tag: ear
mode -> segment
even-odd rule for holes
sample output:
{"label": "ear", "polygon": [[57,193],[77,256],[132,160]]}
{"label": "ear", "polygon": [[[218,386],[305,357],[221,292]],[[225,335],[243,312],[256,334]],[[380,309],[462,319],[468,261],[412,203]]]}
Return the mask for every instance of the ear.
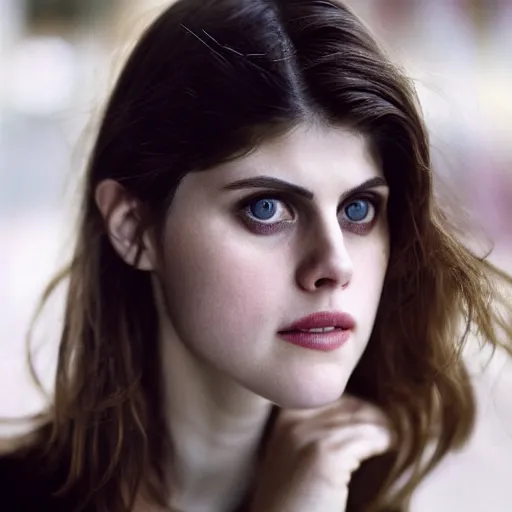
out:
{"label": "ear", "polygon": [[117,181],[108,179],[99,183],[95,192],[95,200],[103,218],[111,244],[122,259],[130,265],[140,270],[154,270],[156,260],[154,247],[148,233],[143,231],[142,216],[142,207],[139,201],[131,196],[127,190]]}

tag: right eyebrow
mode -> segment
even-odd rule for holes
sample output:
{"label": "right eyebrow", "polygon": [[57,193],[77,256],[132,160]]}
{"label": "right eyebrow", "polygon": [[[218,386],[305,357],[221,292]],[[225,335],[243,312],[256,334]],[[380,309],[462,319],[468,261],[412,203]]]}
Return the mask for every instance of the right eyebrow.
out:
{"label": "right eyebrow", "polygon": [[243,179],[230,183],[222,188],[226,190],[237,190],[247,188],[267,188],[287,192],[304,198],[310,201],[314,199],[314,194],[309,190],[302,187],[274,177],[266,176],[258,176],[255,177]]}

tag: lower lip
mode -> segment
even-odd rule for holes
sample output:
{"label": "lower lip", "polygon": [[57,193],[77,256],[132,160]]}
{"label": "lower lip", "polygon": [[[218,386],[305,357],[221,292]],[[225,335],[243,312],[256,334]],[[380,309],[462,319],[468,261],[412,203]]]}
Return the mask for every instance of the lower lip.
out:
{"label": "lower lip", "polygon": [[315,332],[306,332],[298,331],[280,332],[279,336],[286,341],[290,343],[301,347],[324,352],[332,351],[337,349],[344,345],[348,341],[351,331],[347,329],[335,329],[335,330],[323,333]]}

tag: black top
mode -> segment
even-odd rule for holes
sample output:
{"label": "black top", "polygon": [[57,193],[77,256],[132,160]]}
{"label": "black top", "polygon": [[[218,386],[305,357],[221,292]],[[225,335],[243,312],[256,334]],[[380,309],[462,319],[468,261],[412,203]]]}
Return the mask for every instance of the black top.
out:
{"label": "black top", "polygon": [[[60,489],[67,478],[67,470],[63,465],[49,472],[47,463],[43,463],[42,453],[50,432],[49,425],[45,425],[35,435],[37,441],[26,448],[7,454],[0,454],[0,512],[97,512],[97,506],[90,504],[84,507],[83,500],[89,493],[85,490],[68,494],[64,497],[55,496],[56,492]],[[277,417],[278,409],[274,408],[265,429],[262,442],[263,445]],[[249,509],[250,494],[248,494],[234,512],[243,512]]]}
{"label": "black top", "polygon": [[[61,486],[65,479],[65,472],[61,470],[51,473],[44,470],[39,458],[33,454],[14,453],[6,455],[0,455],[0,512],[97,512],[97,506],[89,504],[83,507],[83,501],[78,499],[76,495],[71,494],[64,497],[54,496],[55,491]],[[245,500],[234,512],[243,512],[247,510],[247,503]]]}
{"label": "black top", "polygon": [[[42,469],[37,457],[28,454],[16,453],[0,456],[0,511],[5,512],[72,512],[79,509],[78,502],[74,503],[72,498],[68,497],[66,499],[53,496],[62,481],[59,474],[50,474]],[[91,510],[84,508],[81,512],[92,512]]]}

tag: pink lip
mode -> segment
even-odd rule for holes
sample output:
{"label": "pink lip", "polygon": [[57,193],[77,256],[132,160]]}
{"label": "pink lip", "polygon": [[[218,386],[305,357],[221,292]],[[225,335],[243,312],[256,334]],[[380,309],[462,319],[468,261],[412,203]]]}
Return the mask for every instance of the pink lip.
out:
{"label": "pink lip", "polygon": [[[287,342],[306,348],[321,351],[331,351],[339,348],[347,342],[355,325],[354,319],[349,314],[338,312],[319,312],[302,318],[290,325],[279,331],[278,335]],[[320,328],[325,328],[327,327],[336,327],[333,331],[322,333],[315,332],[311,333],[300,331],[302,330]]]}
{"label": "pink lip", "polygon": [[348,314],[341,312],[318,312],[304,317],[296,321],[290,325],[280,330],[280,332],[297,330],[302,329],[307,329],[331,327],[338,327],[345,330],[350,330],[355,328],[355,320]]}

